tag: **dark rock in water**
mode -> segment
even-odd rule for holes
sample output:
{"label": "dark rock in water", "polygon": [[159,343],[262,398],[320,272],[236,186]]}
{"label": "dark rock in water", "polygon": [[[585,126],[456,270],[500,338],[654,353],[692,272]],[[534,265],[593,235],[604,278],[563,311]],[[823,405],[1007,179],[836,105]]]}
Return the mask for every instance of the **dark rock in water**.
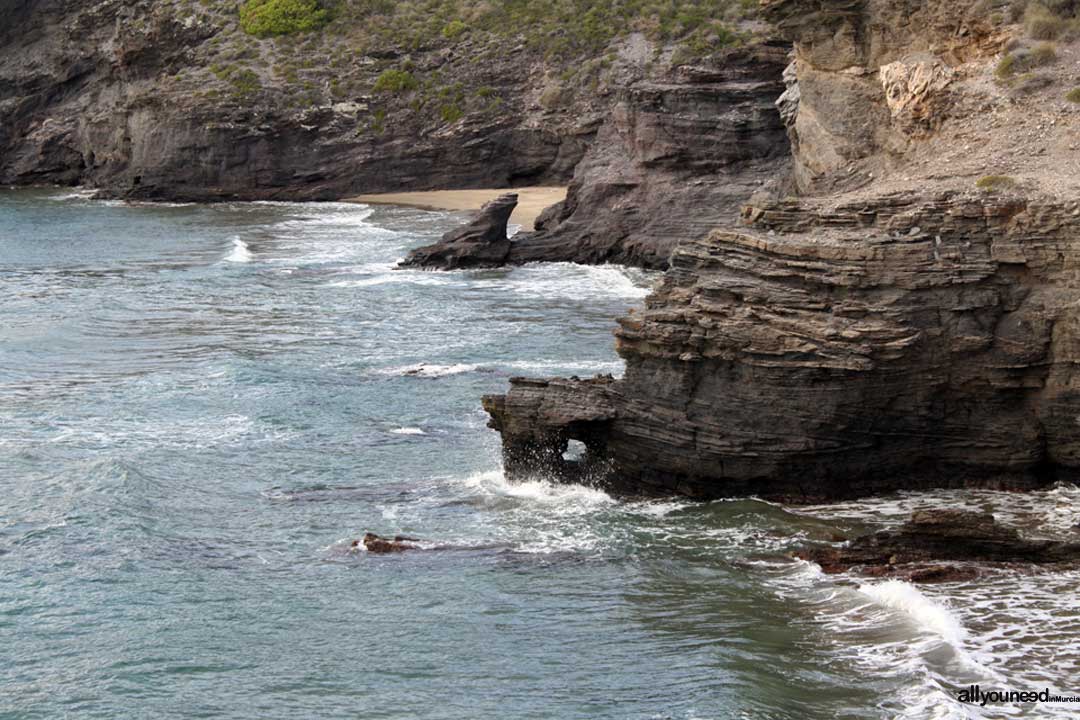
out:
{"label": "dark rock in water", "polygon": [[991,513],[947,509],[916,512],[899,530],[882,531],[858,537],[842,547],[817,547],[800,551],[796,557],[818,563],[827,574],[852,570],[872,576],[902,577],[915,582],[939,582],[968,579],[978,574],[979,568],[969,565],[955,565],[950,563],[1018,563],[1051,564],[1080,562],[1080,544],[1054,540],[1037,540],[1024,538],[1015,529],[1000,526]]}
{"label": "dark rock in water", "polygon": [[485,204],[473,221],[461,228],[446,233],[438,243],[412,250],[399,267],[417,267],[448,270],[465,268],[496,267],[504,265],[510,252],[512,243],[507,234],[508,221],[518,203],[518,194],[507,193]]}
{"label": "dark rock in water", "polygon": [[[415,545],[408,544],[407,541],[415,541],[415,538],[409,538],[401,536],[396,536],[392,539],[385,538],[369,532],[364,535],[362,543],[368,552],[379,554],[386,554],[402,552],[409,550],[418,549]],[[357,547],[361,541],[353,541],[353,547]]]}

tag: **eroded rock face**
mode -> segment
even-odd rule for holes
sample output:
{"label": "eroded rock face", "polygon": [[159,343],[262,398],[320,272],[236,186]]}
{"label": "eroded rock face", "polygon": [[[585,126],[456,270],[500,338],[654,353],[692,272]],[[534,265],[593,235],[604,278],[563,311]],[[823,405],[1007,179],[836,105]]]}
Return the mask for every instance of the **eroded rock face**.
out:
{"label": "eroded rock face", "polygon": [[782,74],[788,60],[788,45],[776,42],[732,50],[707,64],[679,67],[665,83],[640,83],[621,91],[613,110],[575,172],[566,201],[542,222],[539,232],[517,239],[512,257],[514,262],[544,261],[609,262],[664,269],[676,244],[705,235],[717,225],[728,221],[742,203],[769,181],[781,182],[788,176],[788,141],[775,100],[784,90]]}
{"label": "eroded rock face", "polygon": [[[969,0],[767,0],[765,14],[796,47],[778,113],[789,126],[799,199],[757,193],[738,218],[719,219],[711,234],[684,240],[673,250],[668,273],[640,311],[618,320],[617,350],[627,363],[624,378],[610,382],[512,380],[508,395],[484,399],[494,427],[502,432],[507,469],[513,477],[538,472],[586,477],[617,492],[715,497],[751,495],[790,501],[815,501],[929,487],[1033,488],[1080,475],[1080,378],[1073,369],[1080,358],[1080,313],[1075,288],[1080,286],[1080,202],[1036,176],[1001,194],[984,193],[933,161],[942,136],[959,137],[949,113],[978,111],[996,100],[979,89],[978,73],[991,74],[989,54],[1003,42]],[[555,459],[573,438],[587,443],[587,456],[568,470]],[[1002,123],[1023,121],[1002,113]]]}
{"label": "eroded rock face", "polygon": [[[968,579],[978,574],[985,564],[1018,563],[1043,565],[1080,562],[1080,543],[1057,540],[1024,538],[1016,529],[1000,526],[991,513],[956,509],[918,511],[898,530],[887,530],[861,536],[839,547],[814,547],[798,552],[796,556],[819,564],[826,574],[851,571],[874,576],[898,576],[918,582],[937,582]],[[982,566],[960,565],[955,563],[980,563]]]}
{"label": "eroded rock face", "polygon": [[1080,465],[1080,381],[1071,369],[1080,352],[1080,316],[1072,289],[1079,278],[1080,207],[1017,197],[944,194],[936,197],[885,195],[834,205],[806,200],[746,208],[744,229],[720,230],[676,249],[670,271],[639,313],[620,319],[616,347],[628,365],[624,379],[605,383],[513,380],[508,396],[484,401],[504,439],[508,472],[524,474],[544,438],[584,440],[590,448],[594,479],[618,491],[714,497],[751,494],[795,501],[857,496],[904,488],[977,486],[1027,489],[1075,474]]}
{"label": "eroded rock face", "polygon": [[505,264],[511,249],[511,242],[508,236],[508,221],[518,203],[518,194],[507,193],[485,204],[473,221],[462,227],[446,233],[438,243],[411,251],[400,266],[447,270],[481,267],[498,267]]}
{"label": "eroded rock face", "polygon": [[[332,92],[327,83],[283,79],[281,67],[292,61],[274,55],[274,44],[254,41],[235,31],[235,12],[151,2],[22,0],[1,3],[4,19],[0,31],[0,184],[21,185],[43,183],[87,185],[119,197],[184,200],[269,199],[323,200],[370,192],[565,183],[597,129],[590,99],[577,101],[572,119],[560,112],[541,112],[528,106],[532,74],[520,72],[534,61],[523,48],[505,49],[503,62],[478,64],[440,49],[415,53],[416,74],[443,72],[452,80],[496,88],[507,107],[499,113],[472,112],[453,124],[414,111],[387,95]],[[334,74],[371,75],[363,82],[369,89],[381,67],[375,58],[359,58]],[[242,66],[249,69],[252,88],[230,82]],[[329,56],[330,46],[318,46],[310,56],[313,63]],[[303,84],[312,87],[302,100],[292,94]]]}
{"label": "eroded rock face", "polygon": [[975,0],[763,0],[764,14],[783,36],[794,42],[797,86],[798,111],[789,115],[797,184],[802,192],[817,192],[865,183],[866,175],[855,172],[865,170],[879,175],[908,150],[911,140],[935,128],[949,113],[948,89],[955,67],[974,58],[989,57],[999,50],[1006,38],[989,24],[989,13],[979,10]]}
{"label": "eroded rock face", "polygon": [[[733,50],[705,65],[679,67],[665,83],[639,82],[621,90],[613,109],[577,170],[565,201],[547,210],[537,222],[538,232],[518,234],[502,261],[510,265],[539,261],[566,261],[593,264],[609,262],[655,268],[667,267],[671,252],[679,242],[700,237],[734,216],[743,202],[768,182],[781,185],[789,175],[788,145],[784,125],[773,101],[783,90],[782,74],[788,51],[784,44],[767,44]],[[473,264],[491,265],[489,255]]]}
{"label": "eroded rock face", "polygon": [[954,78],[955,72],[934,55],[910,56],[879,68],[879,75],[893,124],[909,135],[931,131],[940,120],[948,103],[946,91]]}

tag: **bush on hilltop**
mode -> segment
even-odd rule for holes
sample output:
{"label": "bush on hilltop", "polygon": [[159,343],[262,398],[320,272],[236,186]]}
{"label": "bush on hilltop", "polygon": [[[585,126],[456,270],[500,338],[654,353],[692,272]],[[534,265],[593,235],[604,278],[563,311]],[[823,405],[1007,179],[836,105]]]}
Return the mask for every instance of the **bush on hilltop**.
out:
{"label": "bush on hilltop", "polygon": [[270,37],[315,30],[323,26],[329,19],[329,13],[318,4],[317,0],[247,0],[240,8],[240,24],[245,33],[259,37]]}

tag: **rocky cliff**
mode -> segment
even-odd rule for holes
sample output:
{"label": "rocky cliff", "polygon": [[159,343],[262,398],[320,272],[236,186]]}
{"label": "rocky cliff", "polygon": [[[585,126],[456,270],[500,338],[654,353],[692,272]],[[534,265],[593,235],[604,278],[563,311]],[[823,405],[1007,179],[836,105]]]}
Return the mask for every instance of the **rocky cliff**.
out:
{"label": "rocky cliff", "polygon": [[[486,246],[471,245],[476,255],[465,261],[462,246],[449,251],[441,242],[417,254],[411,264],[442,269],[471,265],[492,267],[542,261],[568,261],[586,264],[614,263],[666,269],[673,249],[681,242],[700,238],[738,213],[739,206],[762,188],[784,188],[790,176],[790,156],[786,129],[774,102],[784,89],[782,75],[788,61],[789,45],[779,41],[752,43],[679,64],[659,76],[635,81],[612,92],[612,107],[574,173],[566,201],[546,210],[537,232],[517,234],[505,253],[493,255]],[[443,262],[449,256],[456,258],[453,265]]]}
{"label": "rocky cliff", "polygon": [[[641,311],[620,320],[616,345],[627,366],[624,378],[513,380],[508,395],[484,398],[494,428],[502,433],[507,473],[516,477],[535,472],[591,481],[625,492],[715,497],[745,494],[799,500],[855,496],[902,488],[976,486],[1027,488],[1075,476],[1080,464],[1077,296],[1080,220],[1076,145],[1078,118],[1055,83],[1020,96],[1013,86],[993,81],[995,54],[1013,29],[989,26],[965,3],[789,1],[768,3],[769,14],[795,45],[795,58],[780,106],[789,124],[801,198],[759,197],[707,236],[678,245],[670,270]],[[583,460],[563,459],[569,439],[586,444]],[[1059,57],[1076,58],[1076,45],[1059,47]]]}
{"label": "rocky cliff", "polygon": [[550,209],[538,232],[517,238],[509,262],[564,260],[590,264],[608,262],[666,269],[672,250],[683,241],[699,238],[729,219],[752,194],[768,184],[781,185],[789,175],[788,141],[774,100],[783,91],[782,74],[790,47],[784,42],[753,45],[715,55],[706,62],[677,66],[664,82],[641,82],[620,91],[612,111],[576,170],[565,203]]}
{"label": "rocky cliff", "polygon": [[674,52],[691,59],[740,40],[738,3],[717,0],[703,3],[674,2],[654,13],[616,3],[598,2],[584,16],[573,3],[369,2],[365,0],[323,0],[316,29],[278,34],[279,27],[244,27],[242,10],[262,0],[91,0],[0,0],[0,184],[82,184],[121,197],[175,199],[330,199],[366,192],[464,187],[502,187],[567,181],[607,115],[620,89],[666,75]]}

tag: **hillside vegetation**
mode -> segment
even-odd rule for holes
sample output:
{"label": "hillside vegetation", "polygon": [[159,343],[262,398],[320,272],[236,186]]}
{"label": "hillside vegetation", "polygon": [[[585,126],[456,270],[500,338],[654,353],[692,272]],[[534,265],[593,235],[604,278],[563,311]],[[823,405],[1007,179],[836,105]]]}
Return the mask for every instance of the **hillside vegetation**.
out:
{"label": "hillside vegetation", "polygon": [[171,75],[171,91],[190,91],[200,100],[216,104],[263,105],[295,110],[356,101],[370,108],[358,133],[382,133],[386,117],[398,108],[413,123],[434,127],[496,112],[519,98],[526,86],[540,87],[535,97],[540,109],[555,111],[569,106],[575,97],[597,96],[612,81],[613,42],[637,32],[649,41],[657,61],[665,51],[665,62],[686,62],[746,41],[757,0],[476,0],[179,0],[169,7],[183,24],[211,28],[212,35],[198,50],[197,61]]}

